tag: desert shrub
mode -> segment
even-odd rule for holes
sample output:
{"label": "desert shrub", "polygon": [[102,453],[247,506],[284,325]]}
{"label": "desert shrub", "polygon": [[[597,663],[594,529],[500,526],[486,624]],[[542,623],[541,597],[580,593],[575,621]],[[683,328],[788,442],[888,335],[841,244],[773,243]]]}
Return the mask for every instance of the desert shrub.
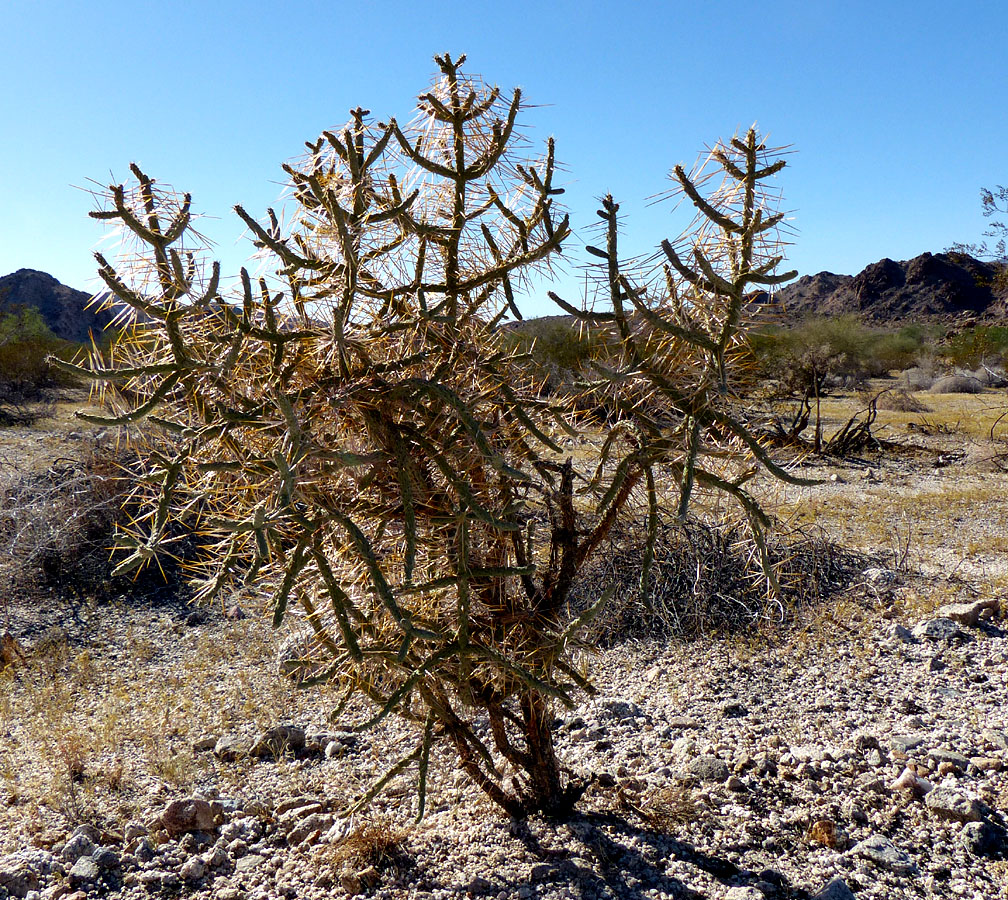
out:
{"label": "desert shrub", "polygon": [[833,318],[813,318],[791,327],[770,327],[752,336],[752,346],[764,377],[776,379],[787,392],[803,396],[823,396],[836,387],[852,388],[861,385],[871,374],[869,350],[873,341],[873,334],[852,315]]}
{"label": "desert shrub", "polygon": [[590,373],[593,363],[609,360],[618,355],[618,341],[607,329],[589,326],[569,316],[550,316],[510,323],[502,329],[502,343],[517,356],[526,356],[525,366],[528,377],[537,383],[542,394],[548,396],[576,391],[578,383],[583,381]]}
{"label": "desert shrub", "polygon": [[75,378],[47,364],[49,355],[70,360],[79,349],[77,345],[59,338],[50,330],[39,312],[34,308],[22,307],[8,310],[0,315],[0,424],[30,422],[34,415],[27,405],[42,398],[47,390],[76,383]]}
{"label": "desert shrub", "polygon": [[908,325],[895,330],[869,328],[853,315],[829,318],[813,318],[789,327],[778,326],[765,328],[753,335],[752,343],[762,376],[779,380],[786,390],[796,394],[824,395],[835,387],[856,388],[863,385],[868,378],[884,376],[893,370],[906,369],[923,359],[938,336],[939,329],[921,325]]}
{"label": "desert shrub", "polygon": [[936,394],[978,394],[983,392],[985,386],[978,378],[968,375],[954,374],[941,377],[935,380],[929,389],[929,393]]}
{"label": "desert shrub", "polygon": [[915,395],[903,389],[885,391],[878,395],[876,402],[879,409],[902,412],[926,412],[930,411],[928,406]]}
{"label": "desert shrub", "polygon": [[511,327],[516,351],[529,354],[533,361],[544,368],[553,367],[577,374],[586,373],[593,361],[608,358],[611,354],[613,341],[611,336],[598,329],[591,329],[569,317],[553,316],[526,321]]}
{"label": "desert shrub", "polygon": [[986,325],[977,324],[952,335],[942,348],[944,356],[950,365],[968,368],[976,368],[984,364],[991,366],[1004,366],[1008,361],[1008,326]]}
{"label": "desert shrub", "polygon": [[[631,638],[695,640],[713,635],[758,634],[762,628],[791,622],[850,586],[867,564],[862,557],[810,532],[775,538],[768,547],[782,589],[774,596],[762,589],[763,572],[743,529],[692,519],[684,523],[666,522],[660,526],[653,547],[653,588],[646,598],[635,590],[647,543],[632,528],[610,536],[608,552],[597,557],[572,594],[570,603],[580,611],[601,593],[612,592],[613,599],[589,626],[590,638],[603,647]],[[639,533],[645,523],[636,523]]]}
{"label": "desert shrub", "polygon": [[135,456],[124,448],[114,449],[97,441],[88,441],[44,471],[34,471],[17,458],[2,459],[0,488],[0,579],[6,600],[18,596],[30,603],[40,592],[55,591],[67,597],[104,601],[126,595],[136,598],[160,596],[169,597],[184,596],[186,589],[179,562],[185,537],[176,526],[174,556],[167,556],[159,567],[153,567],[137,577],[112,576],[114,564],[109,553],[115,541],[116,524],[128,519],[133,512],[128,501],[136,480]]}
{"label": "desert shrub", "polygon": [[873,377],[883,376],[894,370],[905,370],[917,364],[929,353],[933,344],[941,335],[941,328],[915,324],[900,327],[897,331],[878,330],[867,348],[868,358],[867,369]]}
{"label": "desert shrub", "polygon": [[[279,624],[295,607],[316,635],[325,679],[344,696],[333,716],[343,716],[350,698],[363,697],[374,707],[360,729],[395,714],[416,725],[416,744],[360,802],[412,765],[417,767],[421,815],[431,745],[446,741],[471,779],[511,814],[567,812],[584,787],[565,773],[553,749],[554,708],[590,686],[582,632],[608,596],[572,617],[568,599],[577,580],[621,521],[643,517],[646,524],[638,588],[648,594],[658,522],[664,509],[683,519],[696,503],[732,501],[762,564],[765,591],[777,582],[764,534],[769,519],[744,487],[756,466],[788,479],[736,415],[732,374],[745,342],[747,297],[754,288],[778,283],[775,225],[763,182],[784,167],[753,130],[716,146],[692,175],[677,165],[675,180],[699,211],[683,242],[662,241],[664,289],[644,291],[619,263],[618,205],[608,196],[601,205],[606,248],[595,248],[611,309],[580,309],[551,294],[567,314],[618,335],[619,353],[610,365],[594,362],[584,390],[601,395],[618,416],[567,458],[556,435],[578,436],[582,420],[575,395],[544,399],[499,328],[506,315],[520,316],[512,284],[532,267],[546,265],[569,234],[568,219],[557,211],[552,140],[539,159],[521,159],[512,140],[522,95],[507,100],[447,56],[437,58],[442,76],[419,99],[419,117],[405,129],[355,109],[347,126],[310,142],[307,156],[286,166],[298,208],[287,232],[271,210],[264,225],[238,207],[259,249],[276,261],[277,272],[254,285],[244,268],[237,295],[221,296],[218,265],[205,268],[191,226],[190,198],[160,187],[134,165],[135,186],[113,185],[98,218],[119,222],[138,242],[140,253],[114,266],[99,255],[100,275],[114,295],[137,312],[113,350],[114,368],[96,358],[74,371],[96,380],[117,424],[145,421],[137,499],[145,511],[121,537],[122,573],[152,563],[166,548],[173,520],[193,515],[206,542],[197,592],[205,601],[233,588],[258,592]],[[646,414],[656,397],[674,414],[661,426]],[[705,197],[696,187],[716,173],[721,184]]]}
{"label": "desert shrub", "polygon": [[928,390],[934,383],[936,376],[935,371],[933,366],[915,366],[905,370],[900,374],[899,381],[903,389],[910,391],[917,390]]}

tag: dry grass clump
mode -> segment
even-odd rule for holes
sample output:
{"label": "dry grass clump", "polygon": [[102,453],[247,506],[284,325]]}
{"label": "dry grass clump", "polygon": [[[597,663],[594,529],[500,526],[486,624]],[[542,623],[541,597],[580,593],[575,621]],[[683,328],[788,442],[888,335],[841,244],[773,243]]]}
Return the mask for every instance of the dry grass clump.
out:
{"label": "dry grass clump", "polygon": [[672,832],[681,826],[695,820],[698,815],[698,808],[689,785],[682,782],[671,782],[662,786],[639,801],[633,808],[653,830],[664,833]]}
{"label": "dry grass clump", "polygon": [[903,389],[899,389],[891,391],[886,391],[879,395],[876,401],[878,409],[900,412],[927,412],[931,409],[914,394]]}
{"label": "dry grass clump", "polygon": [[[188,629],[165,614],[139,625],[122,623],[133,611],[119,615],[114,604],[82,623],[83,632],[95,643],[83,649],[75,635],[57,627],[34,641],[23,641],[24,659],[0,672],[0,721],[5,722],[5,739],[0,742],[0,854],[85,822],[119,833],[126,822],[151,812],[151,789],[182,794],[206,785],[208,777],[222,791],[248,795],[251,761],[225,765],[208,753],[193,754],[193,742],[199,738],[271,727],[281,721],[319,721],[318,692],[299,690],[267,668],[274,649],[268,624],[251,619]],[[283,788],[293,794],[316,791],[311,771],[292,770]]]}
{"label": "dry grass clump", "polygon": [[934,381],[929,389],[929,393],[936,394],[979,394],[983,392],[985,386],[978,378],[968,375],[955,374],[941,377]]}
{"label": "dry grass clump", "polygon": [[329,862],[335,869],[358,870],[372,867],[379,872],[391,870],[402,872],[409,870],[415,864],[406,847],[406,831],[396,826],[388,818],[380,817],[365,821],[358,826],[344,839],[333,846]]}
{"label": "dry grass clump", "polygon": [[692,519],[683,524],[668,523],[659,529],[655,544],[650,597],[642,601],[638,586],[641,568],[642,543],[626,532],[612,541],[609,553],[601,554],[570,601],[577,607],[590,603],[592,597],[612,590],[612,600],[591,625],[590,639],[605,647],[629,638],[670,637],[692,639],[715,634],[736,634],[795,620],[803,610],[822,604],[851,585],[868,564],[864,556],[841,547],[820,535],[805,531],[773,541],[767,546],[781,588],[776,597],[767,591],[765,575],[746,532],[738,527],[722,528]]}
{"label": "dry grass clump", "polygon": [[[6,596],[30,599],[48,590],[64,596],[103,602],[128,594],[134,597],[180,597],[187,592],[176,561],[172,556],[134,578],[113,578],[111,554],[116,526],[129,519],[128,494],[135,488],[134,455],[124,447],[112,449],[93,439],[55,460],[43,471],[33,471],[21,455],[9,450],[0,474],[0,578],[7,587]],[[176,551],[184,555],[186,543],[181,528]]]}
{"label": "dry grass clump", "polygon": [[925,390],[929,390],[935,381],[935,375],[931,367],[913,367],[902,372],[899,378],[902,388],[908,391]]}

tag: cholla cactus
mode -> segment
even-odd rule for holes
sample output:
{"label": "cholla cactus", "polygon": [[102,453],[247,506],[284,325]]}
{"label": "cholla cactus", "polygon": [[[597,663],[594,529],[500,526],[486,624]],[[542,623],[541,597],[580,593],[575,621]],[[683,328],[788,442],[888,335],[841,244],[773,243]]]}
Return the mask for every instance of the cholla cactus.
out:
{"label": "cholla cactus", "polygon": [[[620,519],[644,503],[652,535],[672,478],[678,514],[685,515],[694,486],[736,497],[759,532],[763,514],[740,486],[747,472],[728,473],[741,453],[775,469],[746,429],[722,408],[726,371],[748,286],[770,282],[776,261],[760,255],[756,242],[776,221],[763,218],[754,192],[762,149],[750,133],[739,172],[745,193],[740,224],[693,198],[727,234],[720,256],[698,245],[690,268],[669,245],[669,261],[690,283],[684,297],[670,269],[667,297],[650,299],[620,273],[616,248],[616,204],[606,199],[607,272],[614,312],[576,314],[617,328],[624,356],[615,369],[597,368],[619,414],[595,441],[597,467],[581,473],[556,438],[580,433],[574,398],[543,399],[498,326],[515,305],[515,281],[560,251],[569,223],[555,208],[553,140],[538,161],[515,155],[519,91],[509,99],[459,70],[464,58],[437,57],[442,76],[420,100],[413,124],[375,123],[359,108],[343,130],[324,133],[288,171],[299,210],[288,231],[271,211],[265,225],[237,207],[261,251],[278,261],[277,277],[253,281],[244,269],[235,302],[220,295],[218,265],[205,274],[192,235],[188,198],[161,189],[135,166],[136,187],[113,186],[101,218],[116,221],[142,244],[139,263],[116,269],[99,255],[100,276],[129,311],[109,364],[96,356],[77,371],[91,375],[118,424],[144,420],[146,475],[136,489],[145,512],[121,538],[124,572],[170,551],[170,524],[181,517],[194,523],[205,544],[198,596],[208,601],[236,587],[260,593],[279,625],[291,606],[308,621],[323,661],[319,675],[347,699],[364,695],[374,707],[362,729],[393,713],[417,724],[417,745],[361,801],[415,763],[422,811],[430,747],[446,740],[473,781],[511,814],[566,812],[584,789],[557,761],[553,741],[554,708],[591,687],[579,653],[578,632],[607,599],[576,616],[566,602],[578,574]],[[669,411],[663,423],[651,417],[648,400],[660,394]]]}

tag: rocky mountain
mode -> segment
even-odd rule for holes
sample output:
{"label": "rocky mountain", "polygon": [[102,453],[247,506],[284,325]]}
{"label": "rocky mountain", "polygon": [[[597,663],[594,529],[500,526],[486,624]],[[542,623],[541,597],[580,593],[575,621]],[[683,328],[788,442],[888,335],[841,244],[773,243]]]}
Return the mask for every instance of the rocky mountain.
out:
{"label": "rocky mountain", "polygon": [[856,276],[839,275],[827,272],[802,277],[778,291],[776,298],[787,316],[856,314],[868,321],[880,323],[1000,315],[1008,302],[1008,290],[997,286],[998,266],[961,253],[924,253],[908,261],[899,262],[886,258],[870,265]]}
{"label": "rocky mountain", "polygon": [[109,313],[99,311],[91,303],[91,295],[64,285],[47,273],[30,269],[21,269],[13,273],[0,278],[0,313],[21,306],[36,308],[40,312],[48,326],[58,336],[69,341],[84,342],[89,340],[89,330],[97,336],[112,318]]}

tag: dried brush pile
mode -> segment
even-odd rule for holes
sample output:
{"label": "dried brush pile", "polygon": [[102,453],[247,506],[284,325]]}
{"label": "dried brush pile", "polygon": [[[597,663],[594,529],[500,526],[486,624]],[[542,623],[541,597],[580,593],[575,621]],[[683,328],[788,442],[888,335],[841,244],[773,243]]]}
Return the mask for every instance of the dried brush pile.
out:
{"label": "dried brush pile", "polygon": [[[152,567],[137,578],[112,576],[116,527],[129,521],[130,505],[127,500],[137,480],[136,454],[101,446],[100,442],[90,442],[71,456],[58,459],[45,471],[29,471],[18,458],[6,458],[0,465],[0,579],[6,600],[20,599],[30,612],[34,602],[43,594],[101,602],[127,595],[135,599],[178,598],[189,592],[175,560],[167,556],[160,567]],[[53,623],[37,622],[39,629]]]}
{"label": "dried brush pile", "polygon": [[717,635],[758,633],[763,627],[796,624],[808,612],[852,586],[868,564],[863,555],[840,547],[818,534],[800,533],[771,540],[767,546],[781,587],[775,596],[767,593],[762,565],[752,552],[752,545],[744,528],[721,526],[692,519],[683,524],[664,522],[655,539],[651,591],[645,599],[638,590],[643,546],[640,536],[628,532],[612,538],[608,553],[601,554],[580,582],[570,601],[576,610],[585,607],[599,594],[612,593],[612,600],[590,626],[587,636],[602,648],[630,639],[696,639]]}

